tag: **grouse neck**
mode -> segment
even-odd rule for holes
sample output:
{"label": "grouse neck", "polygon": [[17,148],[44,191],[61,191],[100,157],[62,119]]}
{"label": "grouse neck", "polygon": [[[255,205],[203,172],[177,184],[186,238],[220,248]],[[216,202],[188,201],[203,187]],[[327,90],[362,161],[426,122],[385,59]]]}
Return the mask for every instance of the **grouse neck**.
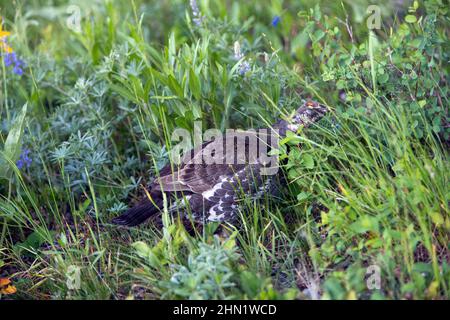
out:
{"label": "grouse neck", "polygon": [[288,122],[285,120],[279,120],[273,125],[273,129],[276,130],[278,130],[278,135],[279,133],[280,137],[284,137],[286,136],[286,132],[288,129]]}

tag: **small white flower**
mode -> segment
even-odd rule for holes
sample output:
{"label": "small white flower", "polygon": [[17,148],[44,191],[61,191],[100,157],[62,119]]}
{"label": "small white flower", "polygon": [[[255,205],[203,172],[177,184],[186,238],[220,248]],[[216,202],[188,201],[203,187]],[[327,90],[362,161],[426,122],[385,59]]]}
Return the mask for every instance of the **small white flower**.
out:
{"label": "small white flower", "polygon": [[242,55],[240,45],[238,41],[237,40],[234,44],[234,55],[235,59],[239,60],[243,57],[243,53]]}

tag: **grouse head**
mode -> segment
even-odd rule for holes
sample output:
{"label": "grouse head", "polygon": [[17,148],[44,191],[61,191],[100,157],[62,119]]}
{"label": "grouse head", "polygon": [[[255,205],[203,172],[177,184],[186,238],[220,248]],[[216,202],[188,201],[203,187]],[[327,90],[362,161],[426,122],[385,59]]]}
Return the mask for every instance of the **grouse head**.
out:
{"label": "grouse head", "polygon": [[301,127],[307,127],[313,123],[321,119],[329,110],[324,106],[314,101],[308,101],[301,106],[301,107],[297,109],[294,115],[288,123],[286,128],[291,131],[295,132]]}

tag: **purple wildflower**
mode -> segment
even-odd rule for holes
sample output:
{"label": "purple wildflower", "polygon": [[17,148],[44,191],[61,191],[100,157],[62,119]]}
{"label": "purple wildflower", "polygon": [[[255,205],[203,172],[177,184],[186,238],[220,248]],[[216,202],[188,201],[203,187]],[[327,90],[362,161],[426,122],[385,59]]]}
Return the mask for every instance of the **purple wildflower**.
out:
{"label": "purple wildflower", "polygon": [[30,150],[26,148],[24,149],[23,149],[19,159],[16,164],[19,170],[23,169],[24,167],[29,168],[32,162],[32,160],[29,156]]}
{"label": "purple wildflower", "polygon": [[13,68],[13,72],[18,75],[21,76],[23,73],[22,64],[23,66],[23,61],[17,58],[16,58],[14,67]]}
{"label": "purple wildflower", "polygon": [[[23,74],[23,70],[22,65],[23,67],[23,62],[22,60],[18,58],[17,54],[14,52],[10,52],[12,53],[4,53],[3,57],[4,57],[5,68],[6,67],[13,67],[13,72],[18,75],[20,76]],[[1,40],[5,43],[6,43],[6,39]]]}
{"label": "purple wildflower", "polygon": [[271,23],[273,27],[276,27],[279,23],[281,21],[281,17],[279,16],[275,16],[272,21]]}
{"label": "purple wildflower", "polygon": [[7,67],[11,66],[14,62],[15,58],[16,60],[16,55],[13,51],[13,53],[6,53],[5,56],[4,60],[5,62],[5,66]]}
{"label": "purple wildflower", "polygon": [[23,74],[23,69],[19,66],[16,65],[15,67],[14,65],[13,72],[16,74],[20,76],[24,75]]}

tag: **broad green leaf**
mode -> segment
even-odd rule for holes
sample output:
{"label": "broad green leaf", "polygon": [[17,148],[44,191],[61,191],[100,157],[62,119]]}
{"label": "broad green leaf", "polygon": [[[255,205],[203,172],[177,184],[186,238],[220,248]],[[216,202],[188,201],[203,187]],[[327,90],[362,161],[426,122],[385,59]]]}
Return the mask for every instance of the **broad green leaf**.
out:
{"label": "broad green leaf", "polygon": [[158,267],[161,263],[157,256],[155,254],[149,246],[145,243],[141,241],[138,241],[134,243],[133,242],[132,246],[136,251],[138,255],[142,258],[147,259],[147,261],[151,267]]}
{"label": "broad green leaf", "polygon": [[405,17],[405,21],[409,23],[415,23],[417,20],[416,16],[412,15],[408,15]]}
{"label": "broad green leaf", "polygon": [[286,137],[284,138],[280,141],[280,145],[288,144],[293,145],[298,145],[301,141],[301,137],[290,131],[286,131]]}
{"label": "broad green leaf", "polygon": [[49,236],[53,239],[55,232],[50,230],[48,234],[46,231],[41,230],[37,230],[33,232],[24,240],[26,241],[16,243],[13,247],[16,252],[19,252],[26,256],[30,256],[34,255],[30,252],[33,252],[43,245],[46,242],[51,240],[46,237]]}
{"label": "broad green leaf", "polygon": [[178,96],[178,97],[183,98],[184,96],[183,90],[177,80],[171,75],[169,75],[168,78],[168,85],[172,92]]}
{"label": "broad green leaf", "polygon": [[231,250],[236,247],[236,238],[238,234],[237,230],[236,232],[235,230],[224,243],[223,246],[224,249],[228,251],[229,250]]}
{"label": "broad green leaf", "polygon": [[[15,163],[19,158],[21,153],[22,143],[22,139],[25,123],[25,119],[27,111],[27,103],[22,108],[21,112],[17,116],[5,142],[3,154],[4,158]],[[0,166],[0,176],[6,177],[7,179],[11,171],[10,166],[6,164],[9,161],[5,161],[5,165]]]}
{"label": "broad green leaf", "polygon": [[146,258],[151,250],[151,248],[145,243],[141,241],[137,241],[132,244],[132,246],[136,251],[136,252],[140,257],[145,258]]}
{"label": "broad green leaf", "polygon": [[168,48],[168,62],[172,70],[174,68],[176,52],[176,46],[175,35],[172,31],[169,37]]}
{"label": "broad green leaf", "polygon": [[135,95],[122,83],[122,85],[114,84],[115,83],[110,83],[109,85],[112,90],[120,95],[124,98],[133,102],[137,104],[139,102]]}
{"label": "broad green leaf", "polygon": [[310,196],[310,193],[306,192],[300,192],[297,196],[297,201],[300,202],[301,202],[306,199]]}
{"label": "broad green leaf", "polygon": [[192,68],[190,68],[189,75],[189,86],[193,94],[196,99],[200,99],[201,97],[201,84],[198,76],[197,76]]}
{"label": "broad green leaf", "polygon": [[302,157],[302,162],[304,166],[308,169],[310,169],[314,168],[314,160],[312,156],[308,154],[304,154]]}
{"label": "broad green leaf", "polygon": [[378,232],[379,228],[379,224],[378,220],[374,217],[372,217],[367,215],[360,217],[359,220],[358,220],[350,225],[350,228],[354,231],[359,234],[368,232],[369,231]]}

